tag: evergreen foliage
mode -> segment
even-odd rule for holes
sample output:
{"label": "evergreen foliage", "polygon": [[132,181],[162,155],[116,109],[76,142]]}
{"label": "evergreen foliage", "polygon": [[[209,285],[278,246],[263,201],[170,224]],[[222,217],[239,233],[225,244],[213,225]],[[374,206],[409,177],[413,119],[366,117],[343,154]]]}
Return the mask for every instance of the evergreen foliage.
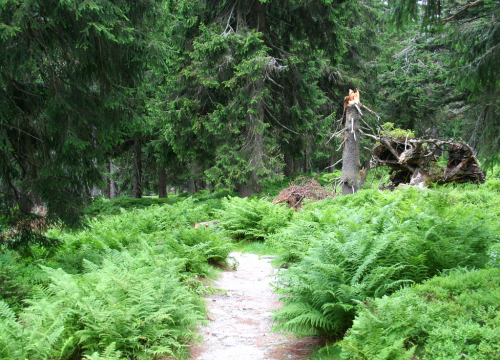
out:
{"label": "evergreen foliage", "polygon": [[395,360],[410,359],[457,359],[469,357],[475,359],[495,359],[500,351],[500,336],[498,306],[500,299],[500,269],[496,269],[468,271],[464,269],[454,271],[447,275],[433,278],[420,285],[404,289],[389,296],[367,301],[360,305],[360,310],[345,338],[339,344],[342,350],[340,359],[359,359],[374,360],[391,359]]}
{"label": "evergreen foliage", "polygon": [[340,97],[351,82],[361,82],[365,75],[350,75],[341,61],[349,62],[352,69],[361,69],[359,53],[370,53],[374,47],[366,44],[375,34],[372,27],[364,22],[365,17],[376,22],[376,5],[338,1],[251,1],[217,0],[209,3],[185,1],[172,2],[170,6],[172,25],[169,29],[172,50],[167,60],[171,67],[165,75],[164,93],[159,98],[162,108],[160,113],[166,117],[165,136],[180,158],[204,169],[206,178],[216,186],[246,188],[250,182],[254,192],[260,192],[260,179],[279,170],[285,162],[289,173],[302,169],[307,172],[311,163],[328,163],[329,151],[314,150],[323,141],[322,137],[334,123],[334,118],[340,108]]}
{"label": "evergreen foliage", "polygon": [[93,185],[99,185],[102,179],[98,166],[117,138],[118,123],[132,121],[139,106],[137,87],[142,83],[144,71],[155,66],[164,44],[156,40],[163,23],[158,22],[164,7],[154,1],[128,2],[116,0],[97,3],[83,1],[67,2],[56,2],[48,0],[30,0],[25,1],[5,1],[0,4],[0,61],[1,65],[0,76],[0,173],[2,185],[7,191],[2,194],[3,200],[12,207],[18,205],[21,212],[28,214],[33,203],[46,204],[49,211],[69,223],[76,221]]}
{"label": "evergreen foliage", "polygon": [[[424,88],[438,90],[421,94],[426,103],[431,105],[431,110],[436,105],[451,110],[448,115],[444,113],[444,121],[451,120],[448,127],[461,129],[459,136],[463,136],[471,144],[481,149],[481,153],[493,163],[498,161],[497,151],[500,137],[498,131],[499,96],[500,22],[500,10],[494,1],[486,0],[474,1],[469,3],[444,0],[434,0],[421,3],[414,0],[399,0],[391,3],[392,11],[392,22],[397,28],[412,27],[420,21],[425,31],[423,46],[434,50],[427,54],[435,58],[429,70],[437,75]],[[428,78],[428,71],[421,71],[419,77]],[[455,92],[455,85],[462,90],[462,94]],[[411,97],[410,102],[419,101],[419,97]],[[446,78],[445,89],[439,85]],[[441,122],[437,122],[437,127],[442,127]],[[417,62],[413,61],[413,65],[420,66]],[[410,45],[404,52],[414,47]],[[403,68],[406,74],[408,68]]]}

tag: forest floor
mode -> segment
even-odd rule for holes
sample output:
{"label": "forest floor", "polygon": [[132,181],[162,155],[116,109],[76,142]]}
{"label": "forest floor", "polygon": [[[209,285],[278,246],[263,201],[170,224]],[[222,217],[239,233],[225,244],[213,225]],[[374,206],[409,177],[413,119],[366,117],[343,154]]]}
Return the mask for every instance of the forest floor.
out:
{"label": "forest floor", "polygon": [[192,346],[190,360],[285,360],[308,360],[314,351],[321,343],[321,339],[313,337],[296,338],[290,335],[278,333],[271,333],[273,311],[281,307],[276,295],[272,292],[271,283],[275,278],[276,270],[269,264],[273,256],[261,256],[250,254],[235,253],[230,253],[237,265],[236,270],[228,270],[223,272],[219,278],[213,285],[223,291],[206,298],[208,310],[208,326],[200,328],[203,341]]}

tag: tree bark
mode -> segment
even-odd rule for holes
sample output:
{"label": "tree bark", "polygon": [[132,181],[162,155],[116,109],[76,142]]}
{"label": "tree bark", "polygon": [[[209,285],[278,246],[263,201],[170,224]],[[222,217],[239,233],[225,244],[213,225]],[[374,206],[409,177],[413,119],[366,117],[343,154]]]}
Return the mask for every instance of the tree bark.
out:
{"label": "tree bark", "polygon": [[167,192],[167,179],[166,168],[161,166],[158,167],[159,184],[158,195],[159,193],[159,198],[166,198],[168,197]]}
{"label": "tree bark", "polygon": [[33,202],[30,195],[31,195],[31,191],[20,187],[19,192],[19,199],[18,203],[19,209],[20,212],[25,215],[29,215],[31,213],[31,209],[33,204]]}
{"label": "tree bark", "polygon": [[139,135],[134,138],[134,148],[133,146],[134,154],[133,179],[133,186],[132,197],[137,198],[142,198],[142,157],[141,140]]}
{"label": "tree bark", "polygon": [[343,152],[342,175],[341,174],[342,190],[342,195],[352,194],[360,190],[361,186],[360,163],[360,134],[359,130],[360,120],[360,115],[355,106],[353,105],[347,107],[347,111],[344,132],[345,140]]}
{"label": "tree bark", "polygon": [[109,199],[115,198],[118,194],[118,187],[116,181],[112,178],[111,174],[112,174],[114,170],[114,166],[112,162],[110,160],[109,167],[109,175],[108,179],[109,195]]}
{"label": "tree bark", "polygon": [[294,158],[293,161],[294,168],[292,176],[300,172],[301,170],[301,166],[299,165],[303,162],[296,158]]}
{"label": "tree bark", "polygon": [[285,165],[283,169],[283,173],[285,177],[291,177],[293,174],[293,158],[290,154],[286,152],[284,155],[284,159]]}
{"label": "tree bark", "polygon": [[192,194],[194,194],[196,192],[195,185],[195,180],[192,178],[190,178],[188,184],[188,192]]}
{"label": "tree bark", "polygon": [[111,187],[111,175],[110,177],[111,169],[111,162],[109,162],[106,166],[106,171],[108,174],[106,177],[106,185],[104,188],[104,197],[108,199],[110,199],[112,198]]}
{"label": "tree bark", "polygon": [[[252,97],[257,99],[255,107],[256,115],[249,106],[247,114],[246,139],[245,144],[242,151],[245,152],[251,169],[248,174],[249,180],[239,184],[239,197],[246,197],[262,191],[262,186],[258,176],[258,172],[261,168],[263,163],[264,141],[264,105],[263,92],[265,88],[264,78],[262,77],[254,82],[253,87],[253,92]],[[248,24],[250,28],[254,29],[259,32],[266,33],[266,3],[262,3],[258,0],[252,2]]]}

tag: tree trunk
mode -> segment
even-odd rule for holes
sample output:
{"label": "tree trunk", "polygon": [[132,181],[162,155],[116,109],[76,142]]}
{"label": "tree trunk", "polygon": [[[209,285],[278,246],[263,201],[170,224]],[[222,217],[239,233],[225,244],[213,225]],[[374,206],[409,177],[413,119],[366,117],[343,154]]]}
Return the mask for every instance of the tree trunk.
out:
{"label": "tree trunk", "polygon": [[[246,197],[262,191],[262,186],[258,177],[258,171],[262,168],[264,147],[264,105],[263,92],[265,88],[264,77],[254,81],[252,94],[252,98],[257,100],[255,105],[256,115],[250,105],[247,114],[246,139],[243,149],[247,157],[250,169],[248,176],[248,181],[239,184],[239,197]],[[250,10],[249,23],[249,27],[259,32],[266,33],[266,4],[259,1],[254,1]]]}
{"label": "tree trunk", "polygon": [[31,191],[20,187],[19,192],[19,199],[18,203],[19,209],[20,212],[25,215],[29,215],[31,213],[31,209],[33,204],[33,202],[30,195],[31,195]]}
{"label": "tree trunk", "polygon": [[283,173],[285,177],[291,177],[293,174],[293,158],[290,154],[286,152],[284,155],[284,159],[285,165],[283,169]]}
{"label": "tree trunk", "polygon": [[352,105],[347,107],[347,110],[344,135],[345,135],[345,140],[343,152],[343,159],[341,180],[342,184],[342,195],[352,194],[360,190],[361,185],[360,164],[360,134],[359,129],[360,119],[360,115],[355,106]]}
{"label": "tree trunk", "polygon": [[293,160],[293,167],[294,165],[293,175],[294,175],[301,171],[301,166],[300,168],[301,160],[295,157]]}
{"label": "tree trunk", "polygon": [[141,140],[139,135],[134,138],[134,155],[133,178],[133,186],[132,197],[137,198],[142,198],[142,157]]}
{"label": "tree trunk", "polygon": [[111,175],[110,177],[111,169],[111,161],[107,166],[106,164],[106,169],[107,175],[105,176],[106,180],[106,185],[103,190],[104,190],[104,197],[107,199],[111,199]]}
{"label": "tree trunk", "polygon": [[159,166],[158,168],[159,184],[158,195],[159,193],[159,198],[166,198],[168,197],[167,192],[167,178],[166,169],[165,167]]}
{"label": "tree trunk", "polygon": [[196,192],[195,185],[195,180],[192,178],[190,178],[188,184],[188,192],[192,194],[194,194]]}
{"label": "tree trunk", "polygon": [[337,160],[334,153],[332,153],[332,155],[330,157],[330,163],[327,172],[329,173],[333,173],[335,171],[335,167],[333,166],[337,161]]}
{"label": "tree trunk", "polygon": [[109,175],[108,179],[109,195],[109,199],[115,198],[116,197],[118,192],[117,185],[116,181],[112,178],[112,174],[114,170],[114,166],[112,162],[110,160],[109,167]]}
{"label": "tree trunk", "polygon": [[304,173],[309,173],[309,156],[307,146],[306,144],[304,151]]}

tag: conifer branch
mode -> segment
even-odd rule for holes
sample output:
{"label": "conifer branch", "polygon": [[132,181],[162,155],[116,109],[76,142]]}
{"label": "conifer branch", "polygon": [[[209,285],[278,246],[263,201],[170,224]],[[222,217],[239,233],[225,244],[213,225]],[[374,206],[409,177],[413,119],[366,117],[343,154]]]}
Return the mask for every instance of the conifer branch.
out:
{"label": "conifer branch", "polygon": [[468,4],[463,7],[457,12],[451,16],[441,21],[444,23],[451,21],[454,18],[471,7],[474,6],[483,1],[484,0],[477,0],[473,2]]}

